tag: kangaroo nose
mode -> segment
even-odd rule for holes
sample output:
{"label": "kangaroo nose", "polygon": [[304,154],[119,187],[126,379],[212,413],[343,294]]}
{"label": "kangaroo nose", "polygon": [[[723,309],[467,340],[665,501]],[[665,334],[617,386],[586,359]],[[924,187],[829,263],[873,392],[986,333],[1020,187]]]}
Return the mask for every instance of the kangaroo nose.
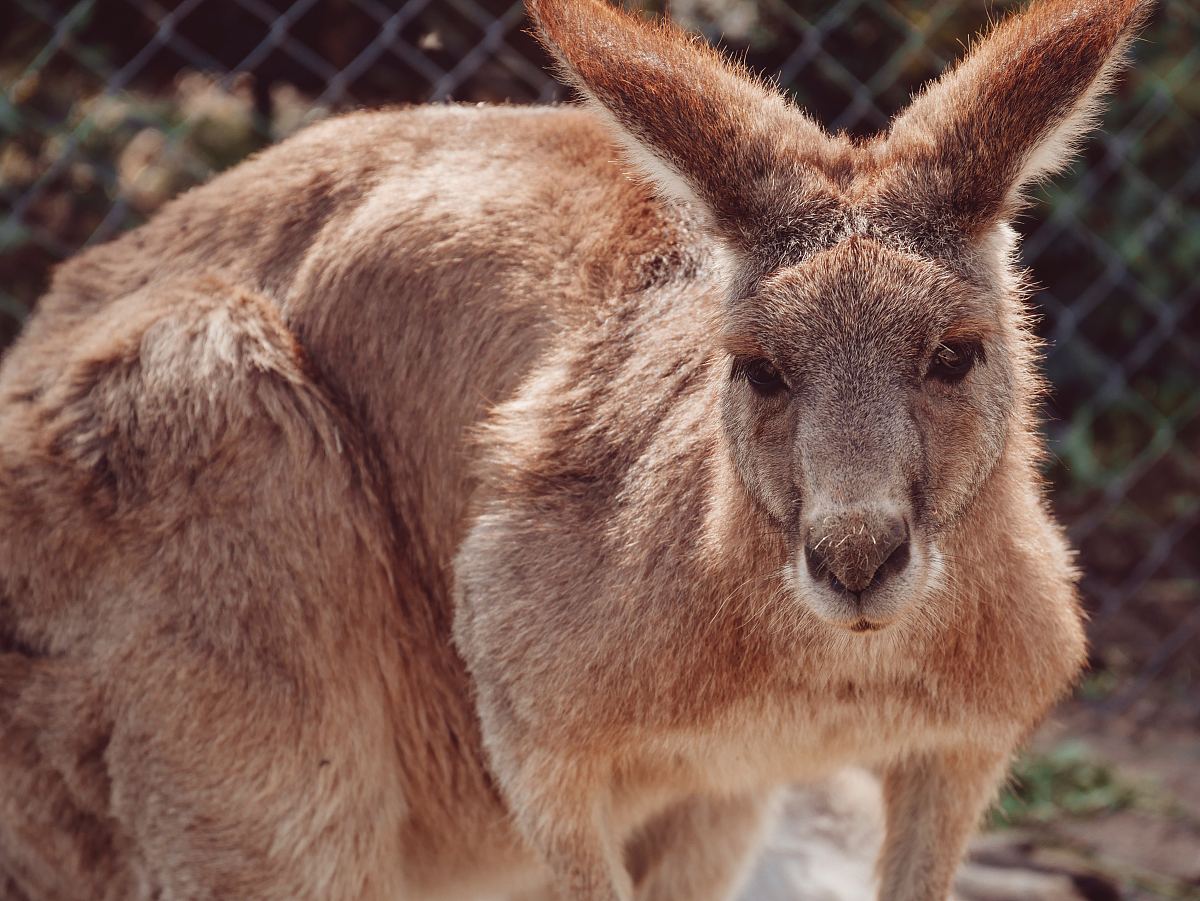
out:
{"label": "kangaroo nose", "polygon": [[910,555],[909,529],[905,520],[898,516],[860,515],[825,517],[820,524],[809,528],[805,548],[805,556],[812,579],[819,581],[824,580],[836,591],[858,595],[870,588],[875,588],[908,566]]}

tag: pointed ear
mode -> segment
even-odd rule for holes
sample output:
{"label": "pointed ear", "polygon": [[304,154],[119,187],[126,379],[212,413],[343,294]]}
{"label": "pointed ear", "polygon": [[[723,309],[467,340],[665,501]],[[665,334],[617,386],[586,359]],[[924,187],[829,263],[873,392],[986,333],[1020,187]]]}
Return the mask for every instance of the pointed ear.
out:
{"label": "pointed ear", "polygon": [[788,195],[803,195],[806,183],[816,178],[814,166],[830,148],[826,134],[776,90],[724,58],[696,36],[690,36],[666,22],[649,23],[602,0],[528,0],[542,41],[559,61],[564,78],[586,96],[607,121],[631,162],[667,197],[698,205],[719,232],[742,251],[751,251],[763,232],[792,213]]}
{"label": "pointed ear", "polygon": [[921,205],[932,203],[965,237],[972,237],[1021,208],[1022,190],[1062,169],[1095,122],[1102,97],[1125,59],[1127,49],[1150,10],[1153,0],[1036,0],[1029,8],[999,24],[954,68],[927,87],[895,121],[886,144],[886,155],[903,169],[908,162],[926,171],[925,186],[936,185],[940,197],[920,197]]}

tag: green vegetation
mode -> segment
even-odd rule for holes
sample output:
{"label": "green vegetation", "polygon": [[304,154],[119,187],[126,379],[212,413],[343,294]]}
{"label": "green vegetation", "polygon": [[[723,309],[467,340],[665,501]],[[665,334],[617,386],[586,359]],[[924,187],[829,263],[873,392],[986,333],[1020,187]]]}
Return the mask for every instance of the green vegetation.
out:
{"label": "green vegetation", "polygon": [[1008,784],[992,813],[991,825],[995,827],[1026,826],[1052,822],[1063,817],[1084,817],[1123,810],[1148,801],[1151,795],[1146,788],[1125,779],[1109,765],[1095,755],[1085,743],[1077,741],[1065,742],[1046,752],[1027,754],[1017,761]]}

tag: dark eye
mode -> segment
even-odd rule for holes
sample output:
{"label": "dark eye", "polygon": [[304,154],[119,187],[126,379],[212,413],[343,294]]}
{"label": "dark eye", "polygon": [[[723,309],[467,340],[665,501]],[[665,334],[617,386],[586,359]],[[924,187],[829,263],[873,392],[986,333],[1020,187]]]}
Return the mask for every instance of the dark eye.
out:
{"label": "dark eye", "polygon": [[982,349],[976,341],[948,341],[939,345],[935,352],[928,371],[928,377],[951,383],[960,381],[972,368],[981,354]]}
{"label": "dark eye", "polygon": [[777,394],[787,389],[787,385],[778,369],[768,360],[761,358],[739,360],[735,365],[735,375],[743,377],[758,394],[765,396],[769,396]]}

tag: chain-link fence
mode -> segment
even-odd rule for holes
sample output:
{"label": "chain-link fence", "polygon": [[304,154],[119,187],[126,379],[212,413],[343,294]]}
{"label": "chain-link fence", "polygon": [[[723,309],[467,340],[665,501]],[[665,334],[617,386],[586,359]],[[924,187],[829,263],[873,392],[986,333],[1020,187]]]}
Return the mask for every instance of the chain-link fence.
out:
{"label": "chain-link fence", "polygon": [[[562,97],[525,25],[522,5],[501,0],[183,0],[176,5],[150,0],[7,0],[0,7],[0,193],[0,347],[11,339],[43,290],[52,264],[145,218],[170,196],[317,118],[353,105],[426,101],[546,101]],[[1137,64],[1116,92],[1102,135],[1088,145],[1078,167],[1043,193],[1042,201],[1022,223],[1026,260],[1045,289],[1038,295],[1054,392],[1048,403],[1055,502],[1081,552],[1097,667],[1083,693],[1110,705],[1173,696],[1200,713],[1187,693],[1200,668],[1200,351],[1200,5],[1167,0],[1136,49]],[[1008,5],[962,0],[673,0],[672,15],[777,77],[809,109],[831,127],[861,133],[878,130],[919,84],[961,53],[964,40]]]}

